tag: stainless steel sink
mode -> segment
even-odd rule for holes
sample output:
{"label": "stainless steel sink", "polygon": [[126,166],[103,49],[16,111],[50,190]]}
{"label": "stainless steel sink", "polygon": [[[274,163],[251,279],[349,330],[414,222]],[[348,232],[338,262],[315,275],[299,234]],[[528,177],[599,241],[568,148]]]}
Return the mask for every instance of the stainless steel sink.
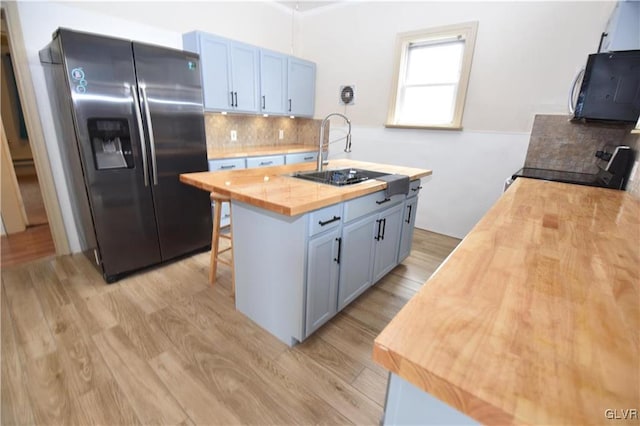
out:
{"label": "stainless steel sink", "polygon": [[292,175],[294,177],[311,181],[338,186],[350,185],[355,184],[380,177],[388,175],[388,173],[352,168],[346,168],[344,169],[306,172],[299,172]]}

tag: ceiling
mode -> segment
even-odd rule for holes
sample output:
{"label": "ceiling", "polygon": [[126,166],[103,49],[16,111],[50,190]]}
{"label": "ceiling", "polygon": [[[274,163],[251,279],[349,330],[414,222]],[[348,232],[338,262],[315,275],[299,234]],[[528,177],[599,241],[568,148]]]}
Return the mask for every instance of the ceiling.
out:
{"label": "ceiling", "polygon": [[309,1],[302,0],[298,1],[279,1],[277,2],[293,10],[297,10],[303,12],[319,8],[324,7],[338,3],[345,0],[335,1]]}

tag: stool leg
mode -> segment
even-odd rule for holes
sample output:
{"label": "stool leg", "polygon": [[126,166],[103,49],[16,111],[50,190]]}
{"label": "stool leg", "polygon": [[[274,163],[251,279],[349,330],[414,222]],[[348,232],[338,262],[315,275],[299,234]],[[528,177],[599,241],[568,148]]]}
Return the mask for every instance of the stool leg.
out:
{"label": "stool leg", "polygon": [[230,223],[229,227],[230,234],[232,238],[231,242],[230,259],[230,264],[232,276],[232,293],[235,298],[235,272],[233,242],[233,216],[231,213],[231,203],[229,203],[230,215]]}
{"label": "stool leg", "polygon": [[217,268],[217,261],[219,246],[219,237],[221,217],[221,201],[214,201],[214,220],[212,233],[211,252],[210,264],[209,281],[211,285],[214,285],[215,283]]}

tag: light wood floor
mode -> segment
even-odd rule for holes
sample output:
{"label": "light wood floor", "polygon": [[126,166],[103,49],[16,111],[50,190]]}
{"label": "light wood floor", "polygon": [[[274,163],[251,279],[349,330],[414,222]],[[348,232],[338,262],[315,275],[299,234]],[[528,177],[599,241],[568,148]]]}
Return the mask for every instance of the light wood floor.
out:
{"label": "light wood floor", "polygon": [[388,373],[371,360],[373,339],[445,258],[460,240],[416,229],[412,255],[306,341],[292,349],[285,346],[235,310],[230,292],[230,270],[220,266],[217,286],[209,287],[207,277],[209,253],[204,253],[107,285],[82,255],[60,257],[2,269],[1,306],[1,424],[81,425],[160,424],[377,424],[381,417]]}
{"label": "light wood floor", "polygon": [[0,267],[12,266],[55,255],[55,248],[51,234],[36,174],[18,175],[18,182],[28,220],[28,226],[25,231],[1,236],[0,257]]}

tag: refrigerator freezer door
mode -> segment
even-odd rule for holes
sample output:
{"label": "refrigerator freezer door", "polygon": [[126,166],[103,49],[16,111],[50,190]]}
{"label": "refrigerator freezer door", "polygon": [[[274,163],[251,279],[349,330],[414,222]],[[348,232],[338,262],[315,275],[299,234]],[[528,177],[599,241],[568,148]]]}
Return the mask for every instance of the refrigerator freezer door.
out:
{"label": "refrigerator freezer door", "polygon": [[132,86],[136,84],[131,42],[107,38],[60,29],[59,33],[67,82],[64,86],[70,90],[77,141],[77,146],[81,159],[83,175],[72,177],[84,181],[91,212],[104,275],[108,279],[122,273],[157,263],[161,261],[151,189],[145,186],[139,127],[136,120]]}
{"label": "refrigerator freezer door", "polygon": [[206,247],[210,242],[212,224],[209,195],[205,192],[179,182],[179,173],[208,171],[199,64],[197,55],[190,53],[137,43],[133,46],[138,82],[140,87],[143,116],[147,128],[153,198],[155,204],[159,239],[162,258],[166,260]]}

